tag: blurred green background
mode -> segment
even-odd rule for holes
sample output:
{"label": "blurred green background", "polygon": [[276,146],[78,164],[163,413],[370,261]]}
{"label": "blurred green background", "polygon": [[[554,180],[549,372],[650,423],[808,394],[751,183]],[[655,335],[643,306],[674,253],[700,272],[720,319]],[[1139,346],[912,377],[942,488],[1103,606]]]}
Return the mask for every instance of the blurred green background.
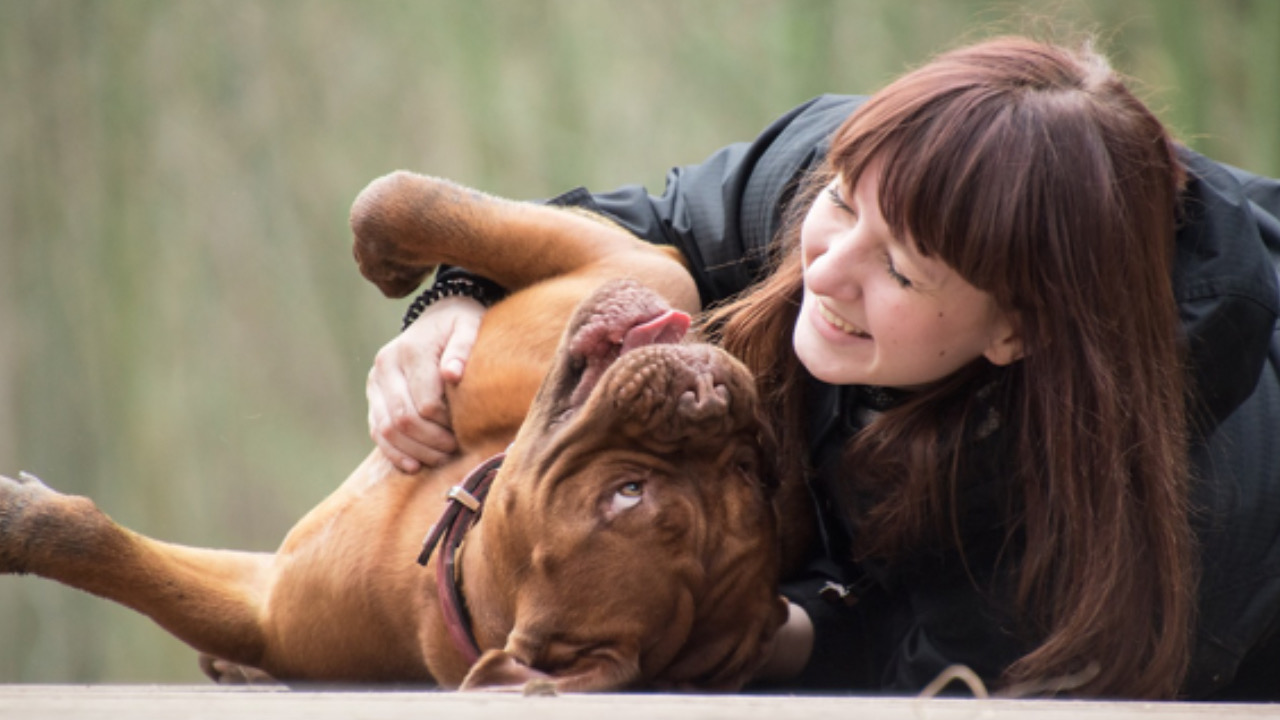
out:
{"label": "blurred green background", "polygon": [[[399,167],[440,175],[502,195],[535,199],[581,184],[601,190],[636,181],[658,191],[669,166],[699,161],[722,144],[751,137],[773,117],[820,92],[868,92],[941,49],[1001,31],[1095,30],[1116,66],[1139,80],[1142,94],[1187,143],[1223,161],[1280,176],[1280,0],[1106,0],[1050,3],[919,0],[719,0],[470,0],[425,2],[309,0],[0,0],[0,473],[35,472],[59,490],[88,495],[119,521],[152,536],[189,544],[271,550],[294,520],[337,485],[368,451],[363,381],[374,352],[397,328],[404,303],[385,300],[359,277],[351,260],[346,215],[351,201],[368,180]],[[201,680],[193,652],[128,611],[39,579],[0,577],[0,682],[181,682]]]}

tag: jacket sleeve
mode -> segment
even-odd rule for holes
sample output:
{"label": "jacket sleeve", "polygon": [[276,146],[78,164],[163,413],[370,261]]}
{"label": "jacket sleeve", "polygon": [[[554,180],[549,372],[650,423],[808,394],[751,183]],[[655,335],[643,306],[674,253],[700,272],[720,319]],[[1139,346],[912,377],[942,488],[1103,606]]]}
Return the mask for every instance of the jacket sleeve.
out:
{"label": "jacket sleeve", "polygon": [[597,194],[580,187],[551,200],[552,204],[577,206],[601,212],[649,242],[677,246],[689,262],[704,305],[737,293],[757,278],[767,256],[767,247],[780,226],[784,207],[796,188],[798,179],[825,156],[830,136],[861,102],[861,98],[827,95],[809,101],[776,120],[753,141],[734,144],[720,150],[700,164],[673,168],[668,174],[664,193],[655,197],[637,185]]}
{"label": "jacket sleeve", "polygon": [[1267,248],[1273,266],[1280,272],[1280,179],[1261,176],[1230,166],[1221,165],[1238,182],[1249,203],[1249,209],[1256,222],[1263,245]]}
{"label": "jacket sleeve", "polygon": [[916,694],[951,665],[966,665],[992,688],[1006,668],[1030,649],[1014,632],[1013,614],[1004,610],[1006,603],[969,577],[958,577],[954,566],[894,582],[894,589],[870,585],[853,589],[848,603],[833,592],[819,592],[829,583],[838,582],[820,560],[811,567],[806,577],[783,585],[784,595],[807,611],[814,628],[814,647],[809,661],[795,685],[811,690],[848,690]]}
{"label": "jacket sleeve", "polygon": [[1197,434],[1205,438],[1255,390],[1280,309],[1275,262],[1280,255],[1280,190],[1275,180],[1258,177],[1216,163],[1185,149],[1181,155],[1190,177],[1182,205],[1174,274],[1174,289],[1186,338],[1196,395],[1192,400]]}
{"label": "jacket sleeve", "polygon": [[945,585],[936,586],[927,584],[913,588],[899,612],[903,617],[899,624],[901,633],[884,668],[883,687],[887,691],[916,694],[951,665],[964,665],[977,674],[989,688],[997,687],[1003,672],[1015,661],[1031,649],[1016,634],[1011,614],[1004,610],[1004,603],[972,582],[959,579]]}

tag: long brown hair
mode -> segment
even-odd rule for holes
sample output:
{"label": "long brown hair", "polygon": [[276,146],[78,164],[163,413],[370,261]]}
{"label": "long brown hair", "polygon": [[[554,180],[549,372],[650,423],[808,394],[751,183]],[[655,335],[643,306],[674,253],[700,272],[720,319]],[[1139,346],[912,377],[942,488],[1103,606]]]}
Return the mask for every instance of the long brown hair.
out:
{"label": "long brown hair", "polygon": [[982,358],[882,415],[856,436],[846,450],[850,495],[874,500],[858,512],[858,555],[892,560],[957,530],[953,517],[975,428],[966,426],[980,401],[995,406],[1008,439],[1008,498],[1008,538],[1018,543],[1015,601],[1037,645],[1005,671],[1004,683],[1066,676],[1097,660],[1100,671],[1081,693],[1165,698],[1176,695],[1188,663],[1197,579],[1187,505],[1185,377],[1171,278],[1177,199],[1184,174],[1165,128],[1092,49],[1072,50],[1019,38],[1001,38],[947,53],[893,83],[866,102],[835,133],[827,159],[796,195],[770,278],[708,317],[723,343],[757,373],[766,400],[780,421],[781,458],[790,472],[803,472],[806,454],[802,370],[790,344],[802,285],[798,222],[819,190],[837,173],[851,186],[872,161],[883,162],[878,191],[883,214],[895,236],[911,241],[922,254],[940,258],[1016,318],[1026,355],[1011,368],[995,369]]}

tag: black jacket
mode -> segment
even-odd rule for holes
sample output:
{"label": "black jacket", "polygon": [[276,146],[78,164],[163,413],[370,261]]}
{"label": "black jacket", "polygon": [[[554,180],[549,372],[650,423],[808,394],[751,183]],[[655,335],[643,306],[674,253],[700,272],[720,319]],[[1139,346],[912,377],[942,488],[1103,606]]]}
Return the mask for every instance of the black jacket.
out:
{"label": "black jacket", "polygon": [[[1199,698],[1230,691],[1239,671],[1244,685],[1253,665],[1274,667],[1269,641],[1280,623],[1280,344],[1277,338],[1277,266],[1280,262],[1280,182],[1222,166],[1186,149],[1180,154],[1191,175],[1178,236],[1174,283],[1189,347],[1199,408],[1192,457],[1196,472],[1194,521],[1204,558],[1195,652],[1185,691]],[[992,561],[1004,539],[998,516],[980,501],[969,504],[964,524],[967,565],[941,548],[893,570],[856,565],[847,559],[848,529],[823,488],[841,480],[833,456],[859,425],[857,415],[869,405],[859,390],[813,384],[811,433],[816,476],[810,482],[823,519],[821,551],[805,574],[789,580],[783,591],[807,610],[815,623],[816,649],[799,684],[812,688],[916,692],[951,663],[965,663],[990,680],[1030,647],[1017,637]],[[704,305],[741,291],[755,280],[798,178],[823,158],[831,134],[863,98],[824,95],[784,115],[753,141],[729,146],[698,165],[672,169],[661,197],[635,185],[599,195],[580,188],[552,202],[590,207],[606,214],[649,241],[678,246],[690,261]],[[828,582],[852,591],[856,604],[835,599]],[[1000,456],[1000,432],[987,439],[992,459]],[[996,505],[997,489],[976,493]]]}

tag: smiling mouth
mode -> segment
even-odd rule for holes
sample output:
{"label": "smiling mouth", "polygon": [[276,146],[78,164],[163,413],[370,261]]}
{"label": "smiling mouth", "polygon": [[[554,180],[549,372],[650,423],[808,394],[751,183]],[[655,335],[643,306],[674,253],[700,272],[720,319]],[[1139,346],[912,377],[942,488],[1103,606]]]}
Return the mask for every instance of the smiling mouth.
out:
{"label": "smiling mouth", "polygon": [[821,300],[817,300],[816,303],[819,313],[823,319],[836,328],[845,333],[860,338],[870,339],[871,335],[865,331],[858,328],[852,325],[837,315],[824,304]]}

